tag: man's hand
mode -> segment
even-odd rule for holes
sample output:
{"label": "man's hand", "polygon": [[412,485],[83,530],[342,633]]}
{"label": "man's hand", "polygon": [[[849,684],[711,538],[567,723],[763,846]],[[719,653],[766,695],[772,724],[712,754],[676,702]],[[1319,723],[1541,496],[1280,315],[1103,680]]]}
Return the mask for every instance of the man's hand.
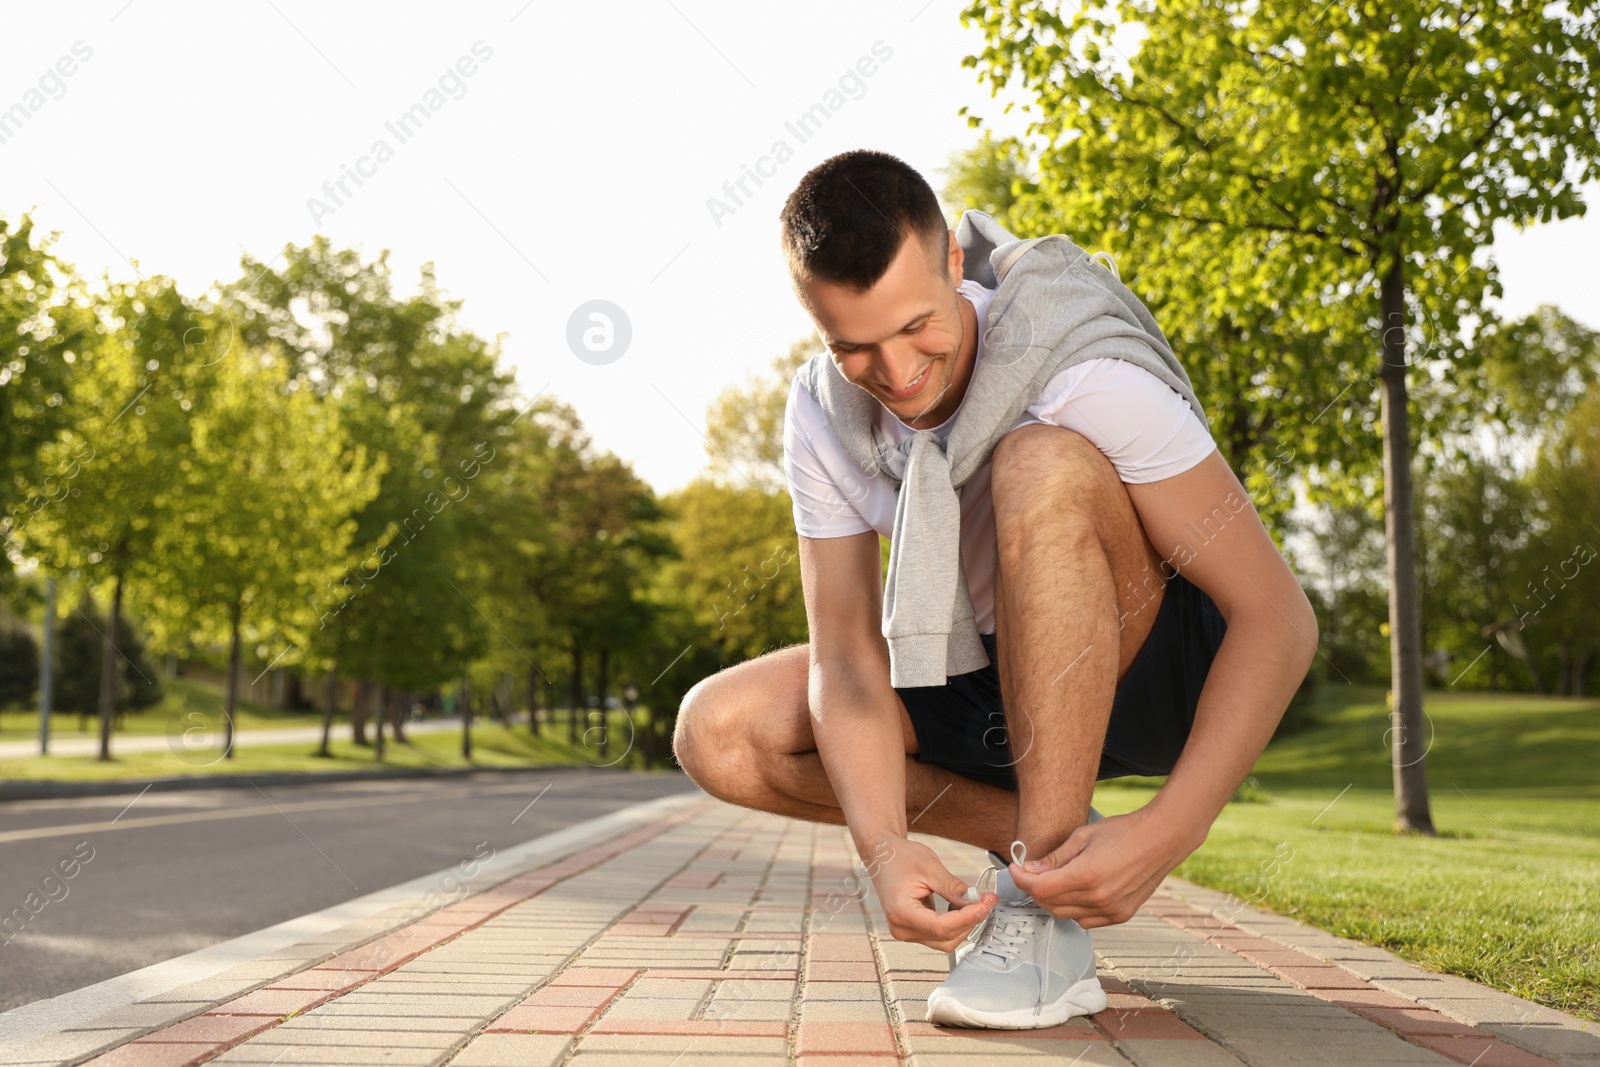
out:
{"label": "man's hand", "polygon": [[[867,865],[893,936],[898,940],[919,943],[941,951],[953,951],[976,924],[985,918],[999,899],[994,893],[985,893],[978,903],[966,903],[967,884],[949,872],[929,847],[909,839],[890,837],[877,844]],[[951,904],[951,909],[941,915],[934,908],[935,894]]]}
{"label": "man's hand", "polygon": [[1142,809],[1125,815],[1107,817],[1079,828],[1057,849],[1042,859],[1029,858],[1025,865],[1008,865],[1016,885],[1057,918],[1073,918],[1085,929],[1128,922],[1159,885],[1162,879],[1204,840],[1203,832],[1196,841],[1188,826],[1174,826],[1159,814]]}

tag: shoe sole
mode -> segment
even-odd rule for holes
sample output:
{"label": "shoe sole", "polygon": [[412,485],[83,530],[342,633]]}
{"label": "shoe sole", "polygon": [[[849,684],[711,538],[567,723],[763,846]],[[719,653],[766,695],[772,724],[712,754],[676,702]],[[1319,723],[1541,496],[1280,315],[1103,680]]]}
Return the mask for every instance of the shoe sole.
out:
{"label": "shoe sole", "polygon": [[929,998],[925,1020],[936,1025],[979,1028],[1018,1029],[1042,1028],[1061,1024],[1074,1017],[1095,1014],[1106,1009],[1107,998],[1096,976],[1092,976],[1076,982],[1056,1001],[1043,1007],[1036,1015],[1032,1007],[1000,1012],[986,1012],[966,1007],[950,995],[936,990]]}

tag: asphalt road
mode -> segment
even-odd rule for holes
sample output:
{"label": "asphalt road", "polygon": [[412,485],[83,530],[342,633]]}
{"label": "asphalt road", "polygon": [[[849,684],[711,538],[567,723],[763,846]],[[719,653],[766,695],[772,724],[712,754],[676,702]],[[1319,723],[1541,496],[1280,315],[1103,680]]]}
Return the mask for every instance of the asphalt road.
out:
{"label": "asphalt road", "polygon": [[[680,773],[632,773],[563,768],[465,777],[159,792],[104,797],[0,802],[0,923],[0,982],[0,1011],[59,994],[349,900],[472,858],[480,841],[502,849],[633,804],[693,789]],[[35,892],[35,915],[22,905]]]}

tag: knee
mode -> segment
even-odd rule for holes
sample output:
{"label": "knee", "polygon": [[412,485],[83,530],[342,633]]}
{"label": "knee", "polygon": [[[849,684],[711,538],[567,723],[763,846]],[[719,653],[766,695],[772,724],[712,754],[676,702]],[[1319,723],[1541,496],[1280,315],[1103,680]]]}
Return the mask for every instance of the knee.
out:
{"label": "knee", "polygon": [[1000,545],[1033,535],[1041,522],[1050,524],[1052,537],[1093,536],[1106,492],[1121,483],[1107,456],[1081,433],[1058,426],[1031,424],[1007,433],[997,444],[991,457],[991,495]]}
{"label": "knee", "polygon": [[675,760],[688,776],[707,793],[726,800],[730,789],[731,772],[739,756],[739,733],[736,728],[737,718],[717,683],[719,675],[712,675],[693,686],[681,701],[673,732],[673,752]]}

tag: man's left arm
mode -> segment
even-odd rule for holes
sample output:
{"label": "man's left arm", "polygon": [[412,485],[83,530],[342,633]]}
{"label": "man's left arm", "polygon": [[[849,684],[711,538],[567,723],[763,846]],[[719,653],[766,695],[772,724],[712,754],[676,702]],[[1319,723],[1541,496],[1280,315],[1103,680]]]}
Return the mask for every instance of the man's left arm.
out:
{"label": "man's left arm", "polygon": [[1048,857],[1011,868],[1017,885],[1057,916],[1074,918],[1087,928],[1126,922],[1173,868],[1203,843],[1210,827],[1264,749],[1317,651],[1318,625],[1308,598],[1267,532],[1247,494],[1218,451],[1174,478],[1126,486],[1150,541],[1168,564],[1210,596],[1228,625],[1203,686],[1189,738],[1166,783],[1143,809],[1083,826]]}

